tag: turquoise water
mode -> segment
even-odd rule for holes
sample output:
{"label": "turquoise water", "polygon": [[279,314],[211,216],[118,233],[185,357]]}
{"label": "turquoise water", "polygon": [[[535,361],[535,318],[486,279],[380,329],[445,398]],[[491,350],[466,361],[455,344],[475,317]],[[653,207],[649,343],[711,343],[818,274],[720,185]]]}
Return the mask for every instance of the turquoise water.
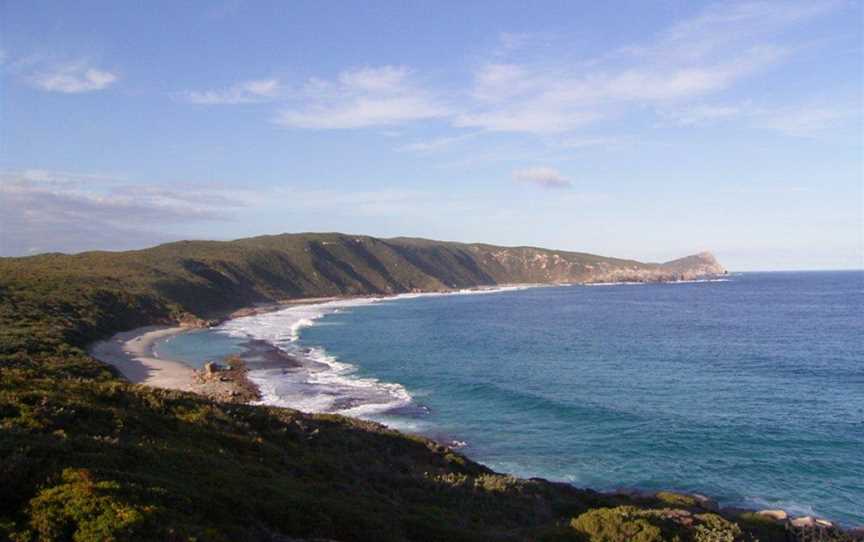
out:
{"label": "turquoise water", "polygon": [[218,361],[230,355],[243,353],[244,349],[241,344],[246,341],[242,338],[230,336],[222,333],[215,333],[208,330],[197,330],[179,335],[174,335],[156,344],[154,350],[159,357],[170,359],[181,360],[195,368],[201,368],[208,361]]}
{"label": "turquoise water", "polygon": [[[365,416],[462,445],[462,452],[500,471],[565,481],[597,489],[634,488],[696,491],[716,496],[723,504],[782,508],[798,513],[822,515],[851,525],[864,523],[864,272],[813,273],[742,273],[725,282],[537,288],[486,295],[435,296],[344,306],[323,307],[301,316],[288,314],[243,321],[215,333],[261,337],[305,355],[320,367],[298,372],[259,372],[271,401]],[[279,317],[292,328],[279,330]]]}

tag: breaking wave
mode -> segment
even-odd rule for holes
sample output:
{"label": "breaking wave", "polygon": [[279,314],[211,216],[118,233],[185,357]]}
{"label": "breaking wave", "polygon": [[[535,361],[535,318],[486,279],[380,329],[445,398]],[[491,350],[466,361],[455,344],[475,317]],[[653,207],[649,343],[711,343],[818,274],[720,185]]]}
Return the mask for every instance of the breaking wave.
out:
{"label": "breaking wave", "polygon": [[520,285],[437,293],[415,293],[384,297],[366,297],[295,306],[277,311],[234,319],[224,323],[214,330],[234,337],[262,340],[280,349],[296,360],[296,366],[273,367],[251,370],[248,376],[259,388],[262,395],[261,404],[288,407],[308,412],[331,413],[374,419],[397,409],[409,412],[412,408],[422,412],[423,408],[413,404],[412,396],[406,388],[400,384],[357,375],[357,367],[346,361],[337,359],[320,347],[304,347],[299,344],[301,330],[314,324],[324,316],[364,305],[430,296],[487,294],[524,289],[534,285]]}

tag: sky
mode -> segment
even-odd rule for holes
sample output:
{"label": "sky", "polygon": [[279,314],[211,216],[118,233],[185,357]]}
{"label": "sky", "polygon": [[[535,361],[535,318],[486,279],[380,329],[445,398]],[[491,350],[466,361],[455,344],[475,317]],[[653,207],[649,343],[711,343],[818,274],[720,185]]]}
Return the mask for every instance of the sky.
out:
{"label": "sky", "polygon": [[217,2],[57,2],[0,0],[0,255],[131,249],[179,239],[228,239],[285,232],[324,231],[545,247],[660,262],[709,249],[731,271],[864,268],[864,75],[864,2],[847,0],[759,1],[703,3],[687,0],[584,2],[423,2],[229,1]]}

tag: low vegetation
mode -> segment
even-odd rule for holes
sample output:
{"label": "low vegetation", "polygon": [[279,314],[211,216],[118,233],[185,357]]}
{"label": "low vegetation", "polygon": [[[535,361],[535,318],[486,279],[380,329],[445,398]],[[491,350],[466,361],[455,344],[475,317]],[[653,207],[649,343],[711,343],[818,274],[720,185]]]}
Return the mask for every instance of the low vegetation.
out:
{"label": "low vegetation", "polygon": [[[525,480],[499,474],[423,437],[400,434],[378,424],[330,415],[310,415],[291,410],[215,402],[193,394],[130,385],[85,352],[89,342],[135,326],[211,317],[253,302],[302,296],[435,289],[497,282],[461,258],[459,246],[429,246],[419,241],[387,242],[356,238],[319,236],[293,239],[262,238],[231,243],[180,243],[137,252],[49,255],[0,261],[0,539],[19,541],[284,541],[302,539],[405,541],[572,540],[673,540],[706,542],[710,540],[785,540],[784,531],[745,522],[734,523],[699,508],[698,503],[604,495],[542,480]],[[431,272],[436,261],[442,267],[454,266],[447,276]],[[379,243],[400,245],[389,252],[370,250]]]}

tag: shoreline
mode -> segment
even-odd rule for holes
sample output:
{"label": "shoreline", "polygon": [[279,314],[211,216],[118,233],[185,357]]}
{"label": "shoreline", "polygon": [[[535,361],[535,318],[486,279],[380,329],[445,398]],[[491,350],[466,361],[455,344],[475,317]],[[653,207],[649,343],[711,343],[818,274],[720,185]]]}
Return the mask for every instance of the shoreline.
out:
{"label": "shoreline", "polygon": [[189,331],[196,328],[177,326],[146,326],[115,334],[107,340],[95,342],[87,351],[93,357],[115,368],[130,382],[154,387],[184,391],[193,391],[195,370],[181,361],[159,358],[152,349],[158,340]]}
{"label": "shoreline", "polygon": [[[237,385],[224,381],[225,386],[202,386],[206,383],[214,383],[204,368],[196,369],[182,361],[159,357],[155,350],[156,343],[163,339],[176,335],[210,328],[230,320],[269,313],[293,307],[310,306],[336,301],[359,299],[381,299],[396,298],[406,295],[447,295],[461,292],[480,293],[504,289],[555,286],[542,284],[503,284],[499,286],[484,286],[458,290],[448,290],[436,292],[408,292],[397,294],[332,296],[328,297],[301,298],[258,304],[238,309],[219,317],[208,320],[197,318],[186,319],[176,326],[153,325],[141,327],[117,333],[107,339],[93,342],[87,350],[92,357],[117,369],[128,382],[164,389],[197,393],[218,400],[237,392],[238,388],[254,388],[257,398],[261,397],[260,387],[246,377],[246,367],[242,367],[242,381]],[[225,360],[213,360],[218,363]]]}
{"label": "shoreline", "polygon": [[114,368],[130,383],[171,390],[195,393],[213,400],[248,403],[260,398],[260,389],[247,378],[248,371],[244,362],[235,356],[224,358],[217,363],[209,362],[199,370],[181,361],[159,357],[154,349],[157,342],[166,338],[203,328],[183,326],[146,326],[116,334],[109,339],[94,343],[88,350],[89,355]]}
{"label": "shoreline", "polygon": [[[182,361],[159,357],[154,350],[157,342],[168,337],[211,327],[199,325],[175,326],[146,326],[115,334],[109,339],[94,343],[87,351],[91,356],[114,367],[130,382],[159,388],[196,393],[210,399],[271,407],[272,405],[262,404],[259,386],[245,378],[247,370],[241,366],[241,390],[244,385],[253,387],[256,398],[238,392],[238,383],[222,379],[204,369],[196,370]],[[634,488],[603,491],[606,495],[648,499],[655,498],[660,494],[682,495],[695,500],[697,508],[733,519],[748,515],[779,524],[789,529],[837,529],[849,533],[858,533],[859,527],[840,524],[817,516],[798,516],[782,509],[755,509],[729,505],[721,507],[716,500],[698,493],[675,491],[644,491]],[[442,295],[464,293],[480,293],[501,288],[521,288],[576,285],[572,284],[510,284],[497,286],[433,292],[408,292],[401,294],[305,298],[257,305],[236,310],[215,321],[221,323],[238,318],[257,315],[305,305],[310,306],[335,301],[369,298],[384,299],[418,295]],[[594,285],[616,285],[622,283],[604,284],[598,283]]]}

